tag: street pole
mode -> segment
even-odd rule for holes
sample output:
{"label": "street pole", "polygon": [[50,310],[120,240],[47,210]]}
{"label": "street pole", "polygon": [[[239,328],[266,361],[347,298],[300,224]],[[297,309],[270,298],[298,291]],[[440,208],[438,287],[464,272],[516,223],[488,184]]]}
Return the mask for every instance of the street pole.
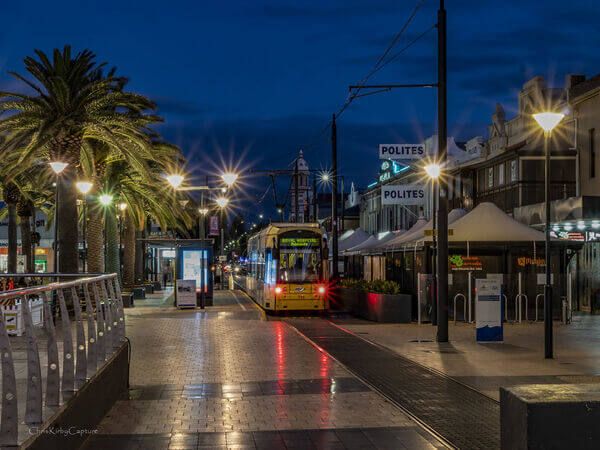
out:
{"label": "street pole", "polygon": [[551,131],[545,131],[544,136],[545,168],[545,260],[546,258],[545,271],[544,302],[544,337],[545,359],[553,359],[553,340],[552,317],[552,294],[551,275],[550,232],[550,185],[549,181],[550,173],[550,165],[549,142],[551,138]]}
{"label": "street pole", "polygon": [[433,234],[432,241],[433,249],[432,247],[433,271],[432,269],[433,277],[432,304],[432,313],[431,315],[432,325],[437,326],[437,266],[436,262],[437,254],[437,242],[438,240],[436,230],[437,232],[436,201],[437,193],[435,177],[432,181],[432,226]]}
{"label": "street pole", "polygon": [[343,232],[345,228],[344,227],[344,217],[345,213],[344,212],[345,208],[344,189],[344,180],[342,175],[341,178],[341,206],[341,222],[340,231]]}
{"label": "street pole", "polygon": [[295,212],[295,223],[299,223],[300,222],[299,217],[299,201],[298,170],[298,156],[295,161],[294,176],[294,185],[295,189],[294,190]]}
{"label": "street pole", "polygon": [[225,209],[221,208],[221,230],[220,255],[224,255],[224,210]]}
{"label": "street pole", "polygon": [[83,262],[83,272],[86,273],[87,251],[87,210],[86,212],[87,206],[87,194],[84,194],[83,205],[83,251],[84,255]]}
{"label": "street pole", "polygon": [[[207,284],[207,280],[205,278],[205,253],[207,257],[207,252],[205,248],[205,241],[206,237],[205,228],[205,219],[206,215],[202,212],[199,217],[200,223],[201,250],[200,265],[200,269],[201,273],[200,277],[201,283],[201,309],[204,309],[205,305],[205,289]],[[201,209],[204,210],[204,191],[201,191]]]}
{"label": "street pole", "polygon": [[[441,342],[448,342],[448,216],[447,212],[448,206],[446,181],[443,173],[439,180],[438,203],[438,225],[437,274],[437,287],[438,291],[437,318],[438,323],[436,341]],[[446,77],[447,73],[446,58],[446,12],[444,8],[444,0],[440,0],[440,8],[438,12],[438,129],[438,156],[440,165],[443,171],[446,167],[447,153],[447,92]]]}
{"label": "street pole", "polygon": [[123,267],[122,248],[122,244],[123,222],[123,212],[121,212],[121,214],[119,218],[119,275],[122,280]]}
{"label": "street pole", "polygon": [[313,173],[313,222],[317,222],[318,221],[317,214],[317,188],[316,173]]}
{"label": "street pole", "polygon": [[[58,237],[59,215],[59,174],[56,174],[55,204],[54,225],[54,256],[53,261],[54,269],[54,273],[59,273],[58,266],[58,256],[59,246]],[[54,281],[59,281],[56,277]]]}
{"label": "street pole", "polygon": [[337,164],[337,138],[336,117],[333,113],[331,129],[332,153],[332,201],[331,206],[332,218],[331,222],[332,238],[332,277],[334,280],[338,278],[338,234],[337,223],[338,219],[337,212],[337,185],[338,181]]}

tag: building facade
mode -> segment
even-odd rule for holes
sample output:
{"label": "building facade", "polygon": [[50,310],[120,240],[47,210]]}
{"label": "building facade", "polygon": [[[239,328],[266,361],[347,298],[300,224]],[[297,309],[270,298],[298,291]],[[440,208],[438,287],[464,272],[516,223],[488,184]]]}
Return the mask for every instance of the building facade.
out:
{"label": "building facade", "polygon": [[[290,209],[288,219],[291,222],[307,222],[311,221],[311,213],[310,208],[313,203],[313,191],[310,182],[310,172],[308,164],[303,157],[303,152],[301,149],[295,163],[297,165],[298,175],[292,177],[290,192]],[[296,207],[296,201],[298,201],[298,205]]]}

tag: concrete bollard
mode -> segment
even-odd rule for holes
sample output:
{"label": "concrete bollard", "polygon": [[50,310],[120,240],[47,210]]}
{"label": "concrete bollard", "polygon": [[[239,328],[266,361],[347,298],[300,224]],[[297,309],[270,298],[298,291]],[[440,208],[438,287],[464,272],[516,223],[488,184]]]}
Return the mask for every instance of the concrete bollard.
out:
{"label": "concrete bollard", "polygon": [[532,385],[517,386],[510,388],[500,387],[501,448],[514,450],[562,448],[595,449],[600,447],[600,388],[600,384],[538,384]]}

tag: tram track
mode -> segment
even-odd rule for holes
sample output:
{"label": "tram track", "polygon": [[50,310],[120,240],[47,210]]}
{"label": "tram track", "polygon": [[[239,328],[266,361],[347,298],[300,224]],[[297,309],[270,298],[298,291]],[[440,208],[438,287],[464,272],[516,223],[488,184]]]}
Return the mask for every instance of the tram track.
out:
{"label": "tram track", "polygon": [[311,344],[334,359],[352,373],[406,413],[422,427],[450,448],[472,449],[500,447],[500,426],[498,402],[438,371],[432,370],[398,354],[389,349],[348,331],[326,319],[312,320],[286,318],[285,322]]}

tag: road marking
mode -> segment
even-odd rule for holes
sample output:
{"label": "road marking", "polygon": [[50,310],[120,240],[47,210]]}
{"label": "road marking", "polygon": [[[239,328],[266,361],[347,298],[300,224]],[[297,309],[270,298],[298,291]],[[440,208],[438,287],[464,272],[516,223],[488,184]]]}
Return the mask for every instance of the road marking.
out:
{"label": "road marking", "polygon": [[244,311],[247,311],[247,308],[241,303],[237,297],[237,295],[232,291],[229,292],[234,296],[234,298],[239,305],[241,306]]}

